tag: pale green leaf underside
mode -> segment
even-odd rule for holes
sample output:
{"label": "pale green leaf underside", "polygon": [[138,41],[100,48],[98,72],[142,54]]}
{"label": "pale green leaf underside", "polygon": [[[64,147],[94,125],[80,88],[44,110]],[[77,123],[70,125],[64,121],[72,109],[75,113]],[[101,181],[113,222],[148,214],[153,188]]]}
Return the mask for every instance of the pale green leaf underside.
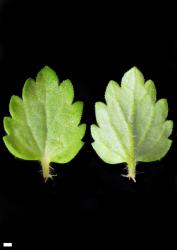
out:
{"label": "pale green leaf underside", "polygon": [[91,126],[91,133],[94,140],[93,147],[99,156],[107,163],[113,164],[125,162],[130,165],[139,161],[147,162],[159,160],[166,154],[170,147],[172,142],[168,137],[169,137],[172,131],[173,123],[172,121],[166,121],[168,110],[168,105],[166,99],[162,99],[156,102],[156,91],[154,83],[150,80],[145,82],[142,74],[136,67],[132,67],[122,78],[121,86],[117,83],[113,81],[110,81],[106,89],[105,98],[107,103],[97,102],[95,106],[96,118],[98,126],[94,125]]}
{"label": "pale green leaf underside", "polygon": [[85,133],[86,126],[85,124],[79,125],[81,118],[83,107],[83,103],[80,101],[73,103],[74,96],[74,92],[72,84],[69,80],[65,80],[60,85],[57,75],[53,70],[46,66],[37,74],[36,82],[32,79],[27,80],[23,88],[22,99],[17,96],[12,96],[10,102],[9,108],[11,117],[4,117],[4,127],[7,134],[3,139],[7,147],[12,154],[19,158],[29,160],[38,160],[42,161],[45,157],[50,162],[65,163],[71,160],[76,155],[83,145],[82,139]]}

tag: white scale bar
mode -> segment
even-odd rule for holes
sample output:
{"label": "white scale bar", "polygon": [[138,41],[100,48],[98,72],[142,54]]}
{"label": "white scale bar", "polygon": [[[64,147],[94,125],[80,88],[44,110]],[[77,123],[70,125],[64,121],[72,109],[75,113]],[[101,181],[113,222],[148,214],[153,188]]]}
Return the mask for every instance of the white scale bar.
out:
{"label": "white scale bar", "polygon": [[3,247],[12,247],[12,243],[3,243]]}

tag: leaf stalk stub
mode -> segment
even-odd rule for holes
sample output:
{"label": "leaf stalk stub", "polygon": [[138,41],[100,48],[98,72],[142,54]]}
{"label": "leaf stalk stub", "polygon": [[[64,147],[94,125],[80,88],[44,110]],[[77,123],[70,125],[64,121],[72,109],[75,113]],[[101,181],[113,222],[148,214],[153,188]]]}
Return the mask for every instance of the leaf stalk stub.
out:
{"label": "leaf stalk stub", "polygon": [[45,157],[41,160],[42,172],[42,174],[45,181],[46,183],[48,179],[53,179],[53,176],[56,176],[56,173],[55,175],[51,174],[53,173],[53,169],[50,165],[50,164],[49,160]]}
{"label": "leaf stalk stub", "polygon": [[132,179],[135,183],[136,181],[136,177],[135,179],[136,175],[136,162],[134,161],[130,161],[127,166],[127,171],[128,171],[127,175],[121,175],[124,177],[128,178],[129,180]]}

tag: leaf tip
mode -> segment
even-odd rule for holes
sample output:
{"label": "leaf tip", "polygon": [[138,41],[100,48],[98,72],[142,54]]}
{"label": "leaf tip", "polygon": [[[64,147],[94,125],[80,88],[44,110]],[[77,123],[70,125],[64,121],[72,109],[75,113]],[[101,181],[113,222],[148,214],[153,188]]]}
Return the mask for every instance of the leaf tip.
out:
{"label": "leaf tip", "polygon": [[55,72],[52,68],[47,65],[46,65],[39,71],[42,72],[53,72],[51,73]]}
{"label": "leaf tip", "polygon": [[129,72],[137,73],[141,72],[140,71],[137,66],[132,66],[134,67],[130,68]]}
{"label": "leaf tip", "polygon": [[130,69],[123,75],[121,83],[123,84],[127,84],[129,87],[130,83],[132,86],[133,82],[134,84],[138,84],[138,83],[142,85],[144,84],[144,77],[141,71],[135,66],[134,66]]}
{"label": "leaf tip", "polygon": [[36,82],[44,81],[49,82],[57,82],[57,83],[59,82],[58,77],[56,73],[53,69],[46,65],[46,66],[43,67],[38,73],[36,78]]}

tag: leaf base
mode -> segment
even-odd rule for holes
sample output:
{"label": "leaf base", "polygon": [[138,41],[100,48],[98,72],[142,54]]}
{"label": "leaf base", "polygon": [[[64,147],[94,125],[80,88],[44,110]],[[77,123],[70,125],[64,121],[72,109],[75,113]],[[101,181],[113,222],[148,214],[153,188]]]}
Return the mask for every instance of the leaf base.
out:
{"label": "leaf base", "polygon": [[42,172],[43,177],[45,182],[47,182],[48,179],[53,179],[54,176],[56,176],[56,174],[53,174],[54,170],[50,165],[50,164],[47,158],[43,158],[45,159],[41,160]]}
{"label": "leaf base", "polygon": [[135,183],[136,181],[136,164],[134,161],[132,164],[132,162],[128,164],[127,169],[128,172],[127,175],[121,175],[124,177],[128,178],[130,181],[132,179]]}
{"label": "leaf base", "polygon": [[132,176],[129,174],[125,175],[121,175],[124,177],[128,178],[130,181],[131,179],[136,183],[135,175],[133,176]]}

